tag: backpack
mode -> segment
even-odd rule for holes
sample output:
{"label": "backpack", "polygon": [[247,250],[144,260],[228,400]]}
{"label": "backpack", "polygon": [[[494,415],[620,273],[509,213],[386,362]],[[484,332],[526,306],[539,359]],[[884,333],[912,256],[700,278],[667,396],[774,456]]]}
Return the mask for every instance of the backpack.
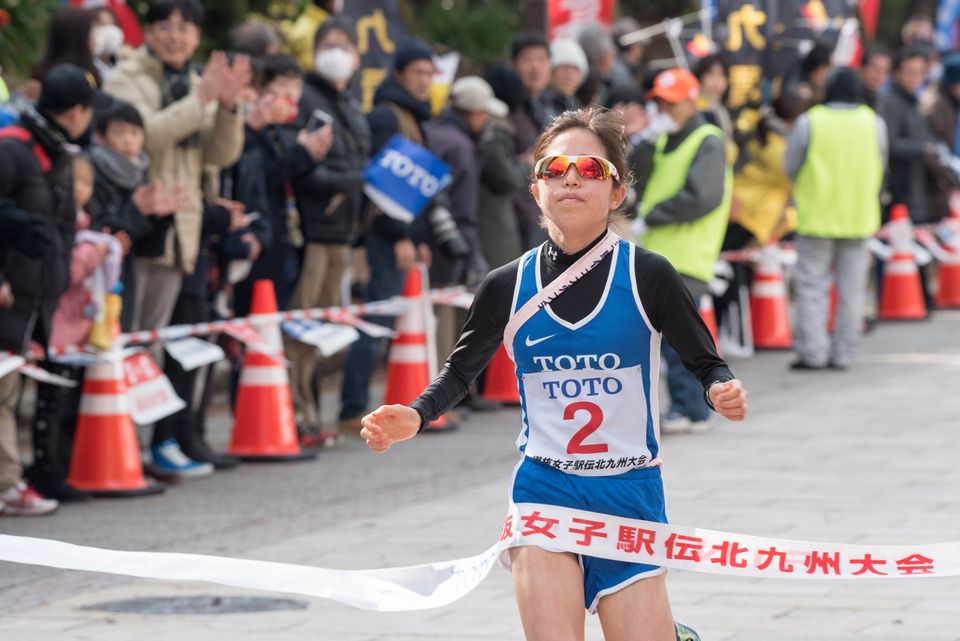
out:
{"label": "backpack", "polygon": [[0,129],[0,139],[11,138],[18,140],[31,147],[31,151],[39,163],[41,168],[44,173],[49,173],[52,168],[52,163],[50,158],[46,151],[39,143],[34,140],[32,135],[28,130],[21,126],[17,125],[12,125]]}

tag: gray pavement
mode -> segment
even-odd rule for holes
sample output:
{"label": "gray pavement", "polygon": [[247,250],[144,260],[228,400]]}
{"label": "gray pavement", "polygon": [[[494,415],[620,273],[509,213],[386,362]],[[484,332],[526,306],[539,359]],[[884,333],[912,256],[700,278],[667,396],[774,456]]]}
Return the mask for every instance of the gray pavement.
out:
{"label": "gray pavement", "polygon": [[[850,372],[790,373],[788,353],[767,353],[731,364],[750,390],[751,416],[743,425],[719,422],[710,435],[668,437],[664,448],[668,509],[672,522],[750,534],[825,541],[898,544],[960,540],[960,469],[955,452],[960,424],[960,312],[940,312],[930,323],[884,324],[865,339],[859,363]],[[52,517],[31,520],[0,518],[0,532],[53,538],[104,547],[210,553],[351,569],[402,565],[450,559],[481,552],[495,539],[503,516],[509,474],[517,457],[512,443],[519,427],[517,411],[469,416],[456,433],[425,435],[376,458],[355,439],[309,463],[247,466],[170,489],[164,496],[68,506]],[[153,582],[0,563],[0,639],[7,641],[58,639],[222,639],[383,641],[523,639],[508,574],[497,567],[476,591],[447,608],[415,613],[370,613],[306,597],[307,609],[266,613],[174,616],[117,614],[80,609],[85,606],[129,598],[198,595],[271,595],[204,584]],[[960,640],[960,579],[860,582],[738,579],[672,571],[669,585],[676,617],[697,629],[705,640]],[[588,617],[587,640],[603,639],[596,617]],[[228,421],[214,421],[215,437],[225,439]]]}

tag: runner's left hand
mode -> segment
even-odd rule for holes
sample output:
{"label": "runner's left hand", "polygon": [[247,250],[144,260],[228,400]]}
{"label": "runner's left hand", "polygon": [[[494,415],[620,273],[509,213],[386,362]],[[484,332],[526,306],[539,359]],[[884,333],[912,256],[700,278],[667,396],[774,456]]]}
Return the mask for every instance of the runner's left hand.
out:
{"label": "runner's left hand", "polygon": [[715,383],[708,388],[710,399],[717,413],[731,421],[742,421],[747,415],[747,392],[739,380],[735,379],[721,383]]}

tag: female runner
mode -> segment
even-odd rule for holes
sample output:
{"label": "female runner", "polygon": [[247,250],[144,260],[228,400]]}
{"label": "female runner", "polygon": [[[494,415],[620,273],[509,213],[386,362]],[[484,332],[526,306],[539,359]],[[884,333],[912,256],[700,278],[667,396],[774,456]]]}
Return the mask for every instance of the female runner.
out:
{"label": "female runner", "polygon": [[[512,502],[545,504],[666,523],[660,464],[658,393],[660,341],[663,335],[676,347],[685,365],[697,375],[713,408],[721,415],[736,422],[746,417],[746,393],[716,352],[712,340],[678,274],[665,259],[616,237],[608,228],[625,197],[628,183],[622,121],[612,112],[590,109],[562,113],[541,136],[535,150],[535,182],[530,188],[541,209],[549,240],[519,259],[490,273],[480,286],[457,345],[439,376],[410,406],[385,405],[363,418],[362,434],[371,450],[382,453],[397,442],[414,437],[428,422],[455,406],[504,340],[516,363],[523,409],[523,429],[517,442],[522,456],[510,489]],[[664,568],[591,557],[557,549],[527,546],[510,548],[500,562],[512,570],[525,637],[531,641],[583,641],[585,609],[599,614],[606,641],[674,641],[675,629],[666,590]],[[527,302],[548,292],[554,287],[543,306]],[[590,257],[573,271],[566,269],[587,253]]]}

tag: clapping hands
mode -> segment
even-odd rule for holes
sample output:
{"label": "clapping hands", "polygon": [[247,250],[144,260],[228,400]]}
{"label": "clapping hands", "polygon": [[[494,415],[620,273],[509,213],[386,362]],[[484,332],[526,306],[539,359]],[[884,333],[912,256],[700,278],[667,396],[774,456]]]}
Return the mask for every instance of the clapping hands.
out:
{"label": "clapping hands", "polygon": [[225,108],[231,110],[235,109],[237,99],[240,93],[251,81],[251,67],[249,58],[244,55],[236,55],[231,66],[226,55],[223,51],[214,51],[204,69],[198,91],[200,99],[206,104],[215,99]]}

